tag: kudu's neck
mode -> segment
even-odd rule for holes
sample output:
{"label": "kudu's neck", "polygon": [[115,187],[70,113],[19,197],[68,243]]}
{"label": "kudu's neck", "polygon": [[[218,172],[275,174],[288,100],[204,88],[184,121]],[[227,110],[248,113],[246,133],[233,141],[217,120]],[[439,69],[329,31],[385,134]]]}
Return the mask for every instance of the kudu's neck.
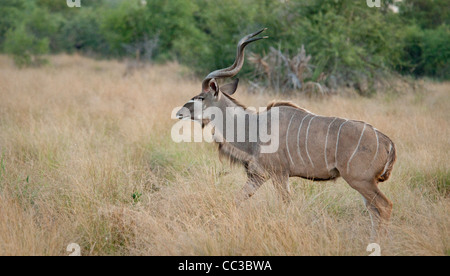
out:
{"label": "kudu's neck", "polygon": [[255,141],[250,141],[249,138],[250,125],[250,121],[256,121],[256,113],[248,110],[242,105],[230,97],[222,94],[220,99],[217,103],[217,107],[221,112],[221,120],[212,121],[214,128],[214,133],[215,141],[221,144],[227,144],[228,147],[232,147],[239,152],[251,155],[254,151]]}
{"label": "kudu's neck", "polygon": [[246,110],[247,108],[246,107],[241,104],[240,104],[235,100],[229,96],[222,94],[220,99],[218,102],[218,106],[224,113],[228,111],[237,116],[243,116],[246,114],[251,114]]}

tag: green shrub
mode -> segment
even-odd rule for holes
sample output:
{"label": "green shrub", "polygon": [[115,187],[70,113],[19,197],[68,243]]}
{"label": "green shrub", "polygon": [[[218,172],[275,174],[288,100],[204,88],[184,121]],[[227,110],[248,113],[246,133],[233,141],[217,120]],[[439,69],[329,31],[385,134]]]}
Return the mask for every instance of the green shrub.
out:
{"label": "green shrub", "polygon": [[145,35],[148,34],[151,27],[149,20],[149,14],[145,13],[145,8],[136,1],[124,1],[119,6],[102,11],[102,17],[100,25],[100,30],[109,45],[110,55],[121,57],[127,53],[122,45],[132,44],[142,40]]}
{"label": "green shrub", "polygon": [[[152,57],[158,61],[176,60],[188,66],[201,76],[215,69],[229,66],[234,60],[236,43],[242,36],[264,27],[268,27],[269,40],[251,45],[248,50],[264,56],[272,46],[291,56],[296,54],[302,45],[312,57],[310,64],[314,65],[313,80],[325,75],[337,85],[361,87],[358,83],[361,79],[369,86],[375,87],[377,78],[383,78],[394,70],[406,74],[449,79],[449,18],[448,0],[406,0],[395,4],[401,7],[399,13],[392,13],[387,6],[394,0],[383,1],[382,8],[369,8],[365,1],[343,0],[297,0],[283,1],[261,0],[234,0],[220,1],[198,0],[107,0],[82,0],[82,8],[68,8],[64,0],[2,0],[0,9],[0,48],[12,50],[12,37],[39,42],[36,47],[42,50],[29,49],[21,63],[32,60],[35,52],[43,52],[46,43],[51,53],[78,51],[103,57],[122,58],[137,54],[129,50],[154,39],[157,43],[152,49]],[[240,76],[250,76],[251,67],[246,62]],[[10,39],[6,47],[7,32]]]}
{"label": "green shrub", "polygon": [[401,57],[401,61],[396,65],[396,69],[402,73],[407,74],[414,74],[419,75],[423,74],[423,68],[421,67],[423,52],[423,47],[422,43],[423,39],[423,30],[416,25],[412,25],[414,26],[409,26],[404,29],[403,46]]}
{"label": "green shrub", "polygon": [[66,20],[62,25],[57,38],[56,48],[60,51],[71,53],[76,50],[78,50],[86,54],[94,54],[102,56],[108,56],[110,53],[110,48],[100,28],[101,20],[97,10],[88,7],[84,7],[78,11],[77,15],[66,19]]}
{"label": "green shrub", "polygon": [[6,53],[12,56],[15,62],[19,67],[40,65],[46,61],[42,57],[42,55],[47,54],[49,50],[49,42],[48,38],[38,39],[35,35],[28,33],[24,24],[22,24],[16,28],[7,32],[5,38],[4,49]]}
{"label": "green shrub", "polygon": [[406,21],[410,23],[418,25],[421,29],[433,29],[445,24],[448,25],[450,24],[450,5],[448,0],[404,0],[395,4],[400,5],[400,11],[399,15]]}
{"label": "green shrub", "polygon": [[37,6],[26,12],[26,18],[22,22],[26,27],[27,32],[31,34],[40,40],[44,39],[48,39],[49,43],[49,50],[53,51],[57,51],[59,39],[58,35],[61,27],[64,21],[61,15],[49,12],[46,8],[42,8]]}
{"label": "green shrub", "polygon": [[438,78],[449,80],[450,78],[450,27],[447,25],[443,25],[437,28],[429,30],[425,30],[423,34],[423,69],[424,75],[429,76],[434,76]]}
{"label": "green shrub", "polygon": [[1,45],[4,41],[6,33],[12,28],[13,28],[19,23],[23,16],[22,14],[25,7],[25,0],[2,0],[0,7],[0,43]]}
{"label": "green shrub", "polygon": [[423,30],[419,26],[415,25],[406,28],[404,33],[402,55],[401,61],[396,69],[405,74],[412,74],[418,77],[426,76],[430,76],[442,79],[450,79],[450,30],[449,26],[443,25],[440,28]]}

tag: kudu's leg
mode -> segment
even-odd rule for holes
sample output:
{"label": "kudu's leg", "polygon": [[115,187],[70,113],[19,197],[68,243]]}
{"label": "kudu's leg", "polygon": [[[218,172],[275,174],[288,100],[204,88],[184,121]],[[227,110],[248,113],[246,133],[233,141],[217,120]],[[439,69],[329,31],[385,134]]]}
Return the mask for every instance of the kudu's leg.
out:
{"label": "kudu's leg", "polygon": [[387,228],[390,218],[393,204],[379,189],[375,181],[347,181],[351,187],[355,189],[363,196],[365,204],[369,211],[371,215],[372,225],[372,236],[374,236],[374,232],[376,233],[376,237],[384,236],[387,232]]}
{"label": "kudu's leg", "polygon": [[373,199],[373,204],[370,206],[375,206],[379,214],[378,228],[379,234],[384,237],[387,233],[387,229],[389,224],[393,206],[392,202],[382,193],[376,185],[372,192],[371,190],[369,197],[370,195]]}
{"label": "kudu's leg", "polygon": [[291,198],[290,197],[289,177],[290,176],[286,173],[284,174],[280,174],[272,177],[272,181],[277,190],[285,203],[289,203]]}
{"label": "kudu's leg", "polygon": [[265,178],[257,174],[248,173],[248,178],[246,183],[236,197],[235,204],[236,202],[236,206],[238,206],[245,200],[253,196],[258,189],[266,180]]}

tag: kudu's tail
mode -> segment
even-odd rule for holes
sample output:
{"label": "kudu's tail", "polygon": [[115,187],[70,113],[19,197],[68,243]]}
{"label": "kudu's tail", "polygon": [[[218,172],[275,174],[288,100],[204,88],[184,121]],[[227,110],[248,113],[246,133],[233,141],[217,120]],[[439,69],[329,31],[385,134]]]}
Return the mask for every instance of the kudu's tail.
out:
{"label": "kudu's tail", "polygon": [[390,149],[388,153],[387,161],[384,169],[380,176],[379,175],[378,180],[379,182],[383,182],[385,181],[389,178],[393,168],[393,166],[396,160],[396,151],[395,144],[391,141],[390,140],[391,144]]}

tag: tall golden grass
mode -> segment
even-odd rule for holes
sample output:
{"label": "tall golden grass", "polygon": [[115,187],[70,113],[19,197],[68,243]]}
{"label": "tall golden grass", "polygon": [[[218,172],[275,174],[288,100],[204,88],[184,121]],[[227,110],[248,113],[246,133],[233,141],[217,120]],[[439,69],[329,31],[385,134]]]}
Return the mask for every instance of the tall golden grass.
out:
{"label": "tall golden grass", "polygon": [[[150,67],[124,78],[125,64],[111,61],[95,61],[77,56],[52,56],[50,64],[42,68],[16,69],[9,58],[0,56],[0,255],[68,255],[66,248],[69,243],[79,243],[82,255],[369,255],[366,249],[370,235],[370,219],[359,194],[342,181],[317,183],[300,179],[291,179],[293,199],[289,205],[283,204],[270,182],[263,186],[254,197],[236,209],[233,204],[235,195],[246,180],[243,169],[220,162],[214,145],[206,143],[173,143],[169,132],[175,121],[170,116],[173,108],[182,104],[199,92],[200,80],[190,78],[187,70],[176,64]],[[356,96],[335,96],[319,99],[294,96],[288,99],[318,114],[338,116],[367,121],[391,137],[397,146],[398,158],[390,180],[381,184],[381,188],[394,204],[393,216],[388,236],[380,242],[382,255],[450,255],[450,243],[449,155],[450,149],[450,84],[425,82],[422,89],[395,94],[387,93],[369,99]],[[235,96],[244,103],[256,107],[265,105],[273,97],[266,95],[249,95],[242,86]]]}

